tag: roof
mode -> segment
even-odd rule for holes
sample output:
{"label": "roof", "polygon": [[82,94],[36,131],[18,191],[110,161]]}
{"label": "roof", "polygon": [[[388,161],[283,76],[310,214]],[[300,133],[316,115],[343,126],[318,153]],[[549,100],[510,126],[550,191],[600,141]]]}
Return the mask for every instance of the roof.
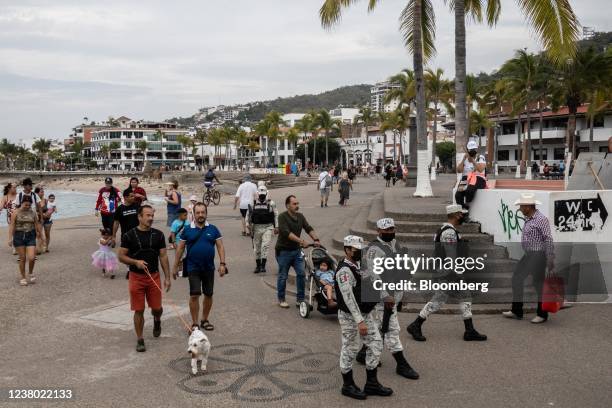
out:
{"label": "roof", "polygon": [[116,119],[118,121],[131,121],[131,119],[125,116],[122,116]]}

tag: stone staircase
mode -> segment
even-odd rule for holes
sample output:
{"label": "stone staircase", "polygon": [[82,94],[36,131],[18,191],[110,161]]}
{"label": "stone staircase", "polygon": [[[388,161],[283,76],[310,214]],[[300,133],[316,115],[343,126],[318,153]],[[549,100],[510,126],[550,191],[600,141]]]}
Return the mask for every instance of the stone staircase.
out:
{"label": "stone staircase", "polygon": [[[346,224],[337,230],[329,244],[330,253],[338,260],[343,257],[343,237],[350,234],[358,235],[369,241],[376,238],[376,220],[385,217],[394,218],[396,225],[396,238],[402,247],[406,248],[412,256],[432,256],[434,248],[433,238],[440,225],[447,220],[443,211],[445,205],[440,205],[440,197],[437,205],[421,205],[417,208],[410,208],[410,203],[399,202],[401,193],[390,189],[373,197],[368,204],[358,209],[350,224]],[[489,283],[489,292],[474,295],[474,309],[480,309],[482,313],[493,313],[508,307],[508,303],[512,301],[511,281],[516,262],[508,258],[508,253],[505,247],[494,244],[493,237],[480,231],[480,224],[470,223],[461,226],[459,230],[463,238],[470,241],[470,255],[474,257],[485,256],[485,269],[481,272],[471,272],[469,276],[472,281]],[[431,298],[432,293],[411,292],[403,299],[416,308]],[[531,277],[525,281],[525,302],[535,301],[535,293],[531,287]],[[413,276],[413,280],[432,278],[430,273],[418,273]]]}

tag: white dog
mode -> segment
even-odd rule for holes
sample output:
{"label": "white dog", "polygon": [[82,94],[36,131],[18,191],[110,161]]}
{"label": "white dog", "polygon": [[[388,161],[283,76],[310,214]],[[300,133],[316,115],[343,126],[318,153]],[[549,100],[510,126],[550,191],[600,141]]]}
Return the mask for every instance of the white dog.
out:
{"label": "white dog", "polygon": [[206,371],[209,352],[211,347],[211,345],[206,335],[196,326],[194,326],[188,341],[188,347],[187,351],[191,354],[192,358],[191,362],[192,374],[196,375],[198,371],[198,361],[201,361],[201,370]]}

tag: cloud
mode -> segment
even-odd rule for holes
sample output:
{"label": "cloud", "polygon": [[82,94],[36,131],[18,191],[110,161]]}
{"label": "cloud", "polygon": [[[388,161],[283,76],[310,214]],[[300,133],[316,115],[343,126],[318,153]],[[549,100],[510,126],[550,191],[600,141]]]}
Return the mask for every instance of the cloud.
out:
{"label": "cloud", "polygon": [[[373,83],[412,65],[411,57],[403,47],[397,19],[404,2],[383,2],[371,13],[366,12],[367,2],[358,2],[344,13],[341,23],[330,30],[322,30],[317,12],[323,0],[236,0],[221,2],[186,0],[171,2],[160,0],[104,0],[4,0],[0,6],[0,103],[0,125],[10,137],[63,137],[84,116],[97,120],[120,115],[153,120],[194,113],[202,105],[227,104],[260,100],[301,93],[318,92],[353,83]],[[468,72],[489,71],[497,67],[519,47],[535,51],[540,47],[525,27],[520,13],[513,2],[503,2],[503,14],[497,27],[490,29],[481,25],[469,24],[467,46]],[[438,56],[430,64],[444,68],[448,77],[454,73],[454,19],[442,2],[436,2]],[[587,0],[573,3],[583,23],[599,30],[610,29],[610,23],[602,11],[608,5],[602,0]]]}

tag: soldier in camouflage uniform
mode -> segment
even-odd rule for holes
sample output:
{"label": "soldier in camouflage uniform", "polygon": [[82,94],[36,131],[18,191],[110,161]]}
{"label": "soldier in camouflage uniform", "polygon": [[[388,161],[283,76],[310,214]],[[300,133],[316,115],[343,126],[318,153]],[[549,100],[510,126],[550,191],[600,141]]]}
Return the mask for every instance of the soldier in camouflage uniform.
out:
{"label": "soldier in camouflage uniform", "polygon": [[275,203],[268,198],[268,191],[265,185],[259,185],[257,193],[257,197],[248,207],[246,219],[251,233],[256,261],[256,268],[253,273],[265,273],[268,250],[272,239],[272,234],[278,234],[278,211]]}
{"label": "soldier in camouflage uniform", "polygon": [[[426,337],[422,333],[422,325],[430,314],[437,312],[447,301],[450,296],[460,301],[459,305],[464,323],[465,328],[464,337],[464,341],[486,341],[488,336],[481,334],[474,329],[472,318],[472,308],[471,293],[468,291],[436,291],[431,299],[422,309],[414,322],[412,322],[406,329],[416,341],[426,341]],[[444,223],[437,232],[434,239],[436,243],[436,251],[435,256],[444,258],[448,257],[453,258],[460,256],[466,256],[469,254],[464,253],[465,243],[456,228],[464,222],[467,211],[457,204],[446,206],[448,222]],[[449,279],[453,279],[452,275],[456,275],[454,271],[449,271],[450,276],[443,279],[445,282]]]}
{"label": "soldier in camouflage uniform", "polygon": [[[360,261],[364,240],[360,237],[350,235],[344,238],[344,244],[345,258],[339,263],[336,275],[335,287],[338,306],[338,316],[342,334],[342,347],[340,355],[340,368],[343,378],[342,394],[355,399],[365,399],[367,395],[390,396],[393,391],[379,383],[377,377],[377,368],[382,350],[382,339],[372,312],[377,302],[365,302],[362,298],[362,289],[367,291],[367,287],[372,285],[371,280],[363,278],[358,265]],[[366,367],[367,381],[364,387],[363,391],[356,386],[353,379],[352,370],[353,361],[359,349],[360,339],[368,348],[366,359]]]}
{"label": "soldier in camouflage uniform", "polygon": [[[383,318],[386,310],[389,315],[387,332],[382,334],[385,346],[392,354],[396,362],[396,374],[411,379],[418,379],[419,375],[409,364],[404,357],[402,344],[399,336],[400,332],[400,327],[397,314],[399,305],[405,292],[399,290],[391,292],[382,289],[380,296],[381,302],[377,304],[375,311],[376,322],[381,330],[383,329]],[[387,282],[398,282],[404,276],[393,271],[387,271],[380,276],[376,276],[373,271],[374,259],[379,258],[395,258],[400,249],[395,237],[395,224],[393,218],[382,218],[377,221],[377,227],[378,237],[367,247],[365,258],[361,265],[361,270],[369,275]],[[365,343],[357,356],[357,361],[364,363],[367,349]]]}

